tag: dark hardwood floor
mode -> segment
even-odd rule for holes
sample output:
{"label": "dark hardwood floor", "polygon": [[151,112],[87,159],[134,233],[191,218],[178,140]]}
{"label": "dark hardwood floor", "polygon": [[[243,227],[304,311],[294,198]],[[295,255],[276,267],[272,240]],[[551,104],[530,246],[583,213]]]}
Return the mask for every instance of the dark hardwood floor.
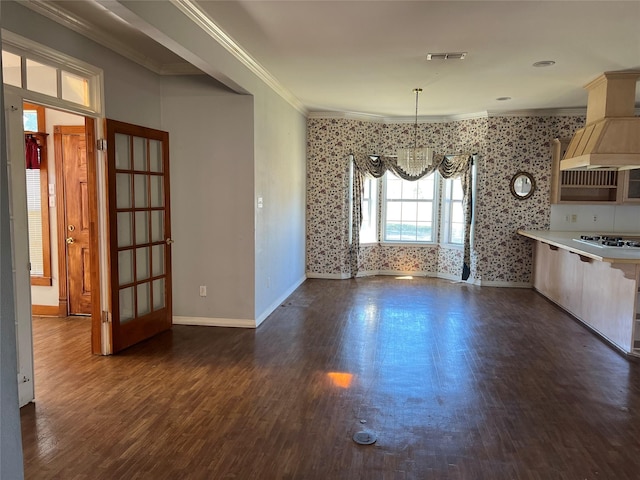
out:
{"label": "dark hardwood floor", "polygon": [[[640,478],[640,365],[623,358],[566,314],[531,290],[483,288],[432,279],[397,280],[390,276],[350,280],[307,280],[258,330],[177,326],[171,331],[109,358],[90,355],[88,318],[34,319],[36,403],[21,409],[26,479],[282,479],[299,480],[366,479],[436,479],[619,480]],[[376,444],[359,446],[351,438],[362,429],[377,435]]]}

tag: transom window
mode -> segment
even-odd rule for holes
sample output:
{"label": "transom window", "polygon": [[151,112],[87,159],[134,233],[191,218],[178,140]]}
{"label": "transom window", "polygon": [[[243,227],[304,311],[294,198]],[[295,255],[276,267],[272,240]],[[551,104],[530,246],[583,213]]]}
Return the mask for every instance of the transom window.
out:
{"label": "transom window", "polygon": [[101,106],[98,92],[101,75],[101,70],[78,60],[67,57],[44,46],[10,32],[3,31],[2,60],[3,77],[4,85],[18,88],[32,92],[28,95],[31,100],[72,109],[95,113],[100,112]]}

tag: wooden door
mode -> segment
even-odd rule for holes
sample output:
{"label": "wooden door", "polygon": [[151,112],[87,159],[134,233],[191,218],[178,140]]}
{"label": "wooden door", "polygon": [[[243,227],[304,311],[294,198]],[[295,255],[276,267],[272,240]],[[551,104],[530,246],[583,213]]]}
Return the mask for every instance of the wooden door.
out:
{"label": "wooden door", "polygon": [[87,175],[87,164],[85,126],[54,126],[54,142],[56,150],[56,162],[60,162],[63,174],[64,194],[58,197],[64,202],[61,206],[64,210],[64,234],[58,237],[64,238],[64,246],[66,250],[66,256],[68,299],[68,314],[73,315],[86,315],[91,314],[91,279],[89,237],[90,216]]}
{"label": "wooden door", "polygon": [[171,268],[170,211],[169,190],[169,156],[168,133],[112,120],[106,120],[108,191],[108,224],[109,232],[111,336],[113,353],[171,328],[172,324]]}

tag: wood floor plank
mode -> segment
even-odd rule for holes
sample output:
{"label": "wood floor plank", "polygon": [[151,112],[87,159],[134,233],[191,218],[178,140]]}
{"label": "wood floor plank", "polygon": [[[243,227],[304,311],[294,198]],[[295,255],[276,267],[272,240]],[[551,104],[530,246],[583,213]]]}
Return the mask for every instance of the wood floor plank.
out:
{"label": "wood floor plank", "polygon": [[[565,313],[531,290],[480,287],[434,279],[398,280],[390,276],[349,280],[307,280],[258,330],[180,326],[110,358],[90,355],[90,321],[84,318],[34,318],[34,343],[36,403],[21,410],[26,479],[267,479],[281,480],[399,479],[531,480],[640,479],[640,365],[623,358]],[[355,444],[351,437],[361,429],[377,434],[377,442],[367,447]]]}

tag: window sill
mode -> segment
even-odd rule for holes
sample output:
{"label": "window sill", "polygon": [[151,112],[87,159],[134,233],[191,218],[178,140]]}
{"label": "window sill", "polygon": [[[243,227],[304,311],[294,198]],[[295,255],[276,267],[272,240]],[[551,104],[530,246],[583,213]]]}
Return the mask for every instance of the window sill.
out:
{"label": "window sill", "polygon": [[464,245],[458,244],[446,243],[442,243],[440,246],[443,248],[454,250],[464,250]]}
{"label": "window sill", "polygon": [[431,242],[402,242],[384,241],[379,243],[381,244],[379,245],[388,246],[408,246],[429,247],[437,247],[438,245],[437,243]]}
{"label": "window sill", "polygon": [[30,278],[30,282],[32,286],[52,286],[52,281],[51,277],[37,276],[31,276]]}

